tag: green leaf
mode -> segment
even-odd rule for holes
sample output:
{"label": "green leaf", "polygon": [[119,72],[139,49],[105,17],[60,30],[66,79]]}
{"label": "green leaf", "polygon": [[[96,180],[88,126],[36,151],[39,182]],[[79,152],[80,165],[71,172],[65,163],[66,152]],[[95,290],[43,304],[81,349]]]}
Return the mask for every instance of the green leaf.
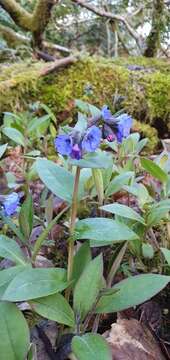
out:
{"label": "green leaf", "polygon": [[46,296],[56,293],[65,289],[69,285],[66,281],[66,272],[64,269],[54,268],[34,268],[32,269],[28,269],[21,273],[16,276],[12,281],[5,292],[2,300],[15,301],[22,301],[29,300]]}
{"label": "green leaf", "polygon": [[24,317],[15,304],[0,301],[0,325],[1,323],[0,330],[0,356],[1,360],[22,360],[26,358],[27,352],[29,348],[29,331],[27,323]]}
{"label": "green leaf", "polygon": [[91,254],[90,247],[88,242],[84,242],[86,243],[82,244],[78,251],[76,253],[74,257],[73,266],[72,277],[73,282],[74,280],[74,284],[77,282],[82,273],[84,269],[91,260]]}
{"label": "green leaf", "polygon": [[147,243],[143,243],[142,246],[142,250],[143,256],[147,259],[152,259],[154,256],[154,250],[152,246],[153,245],[151,245]]}
{"label": "green leaf", "polygon": [[97,305],[96,313],[105,313],[116,312],[121,311],[140,304],[148,300],[154,296],[164,288],[168,284],[170,280],[170,276],[161,275],[155,274],[141,274],[143,275],[132,276],[116,284],[112,289],[118,291],[112,295],[108,296],[106,295],[102,296]]}
{"label": "green leaf", "polygon": [[19,266],[15,266],[8,268],[10,269],[5,269],[0,271],[0,298],[1,298],[8,285],[13,278],[19,273],[25,270],[26,269],[25,266],[21,266],[21,265]]}
{"label": "green leaf", "polygon": [[98,334],[88,333],[84,335],[80,337],[81,336],[75,336],[72,341],[72,350],[74,354],[78,360],[112,360],[112,358],[111,351],[108,344],[104,338],[100,335]]}
{"label": "green leaf", "polygon": [[160,220],[167,216],[170,210],[170,200],[165,200],[161,201],[152,207],[148,215],[147,220],[147,226],[149,226],[149,227],[157,224],[161,221]]}
{"label": "green leaf", "polygon": [[87,127],[87,119],[85,115],[81,113],[78,113],[78,120],[74,128],[77,132],[78,131],[83,134]]}
{"label": "green leaf", "polygon": [[75,166],[78,166],[82,168],[107,168],[112,167],[112,155],[107,152],[102,151],[98,150],[98,151],[84,155],[83,159],[77,160],[70,160],[70,163]]}
{"label": "green leaf", "polygon": [[170,267],[170,250],[165,248],[160,248],[160,249],[162,252],[164,256],[166,261],[167,261],[167,262]]}
{"label": "green leaf", "polygon": [[136,149],[138,155],[146,145],[148,142],[148,138],[143,138],[145,139],[140,140],[136,146]]}
{"label": "green leaf", "polygon": [[57,322],[61,324],[64,324],[70,327],[74,327],[75,323],[73,310],[72,309],[66,300],[62,295],[57,293],[49,296],[40,298],[36,300],[31,301],[30,303],[34,310],[40,315],[46,318]]}
{"label": "green leaf", "polygon": [[29,133],[34,132],[32,131],[40,130],[40,127],[43,125],[47,128],[50,122],[50,117],[47,113],[47,115],[45,115],[39,118],[34,118],[28,125],[28,129]]}
{"label": "green leaf", "polygon": [[90,261],[90,262],[85,268],[76,284],[74,291],[73,301],[75,313],[76,312],[83,320],[86,315],[92,308],[95,303],[98,294],[100,289],[101,289],[103,270],[103,260],[101,255],[100,255],[93,260]]}
{"label": "green leaf", "polygon": [[130,186],[125,185],[124,184],[123,189],[137,197],[139,202],[139,205],[142,209],[146,203],[149,203],[153,201],[153,200],[149,194],[147,189],[143,184],[139,183],[135,183],[134,185]]}
{"label": "green leaf", "polygon": [[155,163],[149,159],[143,158],[141,158],[141,163],[142,167],[154,177],[163,183],[166,182],[167,182],[168,178],[167,173],[161,169],[162,168]]}
{"label": "green leaf", "polygon": [[45,159],[38,159],[36,163],[37,172],[38,172],[40,178],[47,187],[50,190],[57,196],[61,198],[70,203],[71,203],[74,183],[74,176],[63,168],[59,166],[53,162]]}
{"label": "green leaf", "polygon": [[16,143],[24,147],[25,145],[25,140],[23,134],[18,130],[14,128],[4,127],[6,128],[2,128],[4,129],[2,130],[5,135]]}
{"label": "green leaf", "polygon": [[15,241],[16,240],[12,240],[6,236],[2,235],[0,235],[0,256],[11,260],[18,264],[24,265],[27,263],[27,259],[24,256],[19,246]]}
{"label": "green leaf", "polygon": [[20,229],[27,241],[28,240],[32,231],[33,225],[33,202],[32,197],[29,193],[26,199],[22,205],[21,208],[19,215],[19,221]]}
{"label": "green leaf", "polygon": [[88,113],[92,114],[91,115],[96,117],[96,116],[100,118],[101,116],[101,110],[99,109],[95,106],[83,101],[79,99],[76,99],[75,102],[75,106],[77,106],[80,110],[80,111]]}
{"label": "green leaf", "polygon": [[7,148],[8,144],[3,144],[5,145],[0,145],[0,159],[2,157],[5,152]]}
{"label": "green leaf", "polygon": [[115,177],[110,183],[107,188],[105,194],[107,196],[109,196],[116,193],[116,192],[120,191],[123,186],[123,185],[128,184],[129,180],[134,176],[134,172],[127,172],[125,173],[124,173]]}
{"label": "green leaf", "polygon": [[90,240],[90,246],[103,246],[111,244],[115,242],[123,241],[128,240],[134,240],[138,238],[138,236],[127,226],[114,220],[105,218],[88,218],[78,221],[76,224],[76,229],[75,227],[76,234],[76,238],[79,239],[85,239]]}
{"label": "green leaf", "polygon": [[119,215],[119,216],[134,220],[139,222],[143,224],[145,224],[144,219],[135,211],[131,208],[125,205],[120,204],[116,203],[111,204],[107,205],[101,207],[102,210],[109,212],[113,214]]}
{"label": "green leaf", "polygon": [[21,242],[25,243],[25,239],[19,228],[19,227],[16,226],[14,222],[13,222],[9,216],[4,216],[3,212],[0,213],[2,214],[0,214],[2,218],[4,223],[8,225],[8,226],[18,238],[19,240],[20,238]]}

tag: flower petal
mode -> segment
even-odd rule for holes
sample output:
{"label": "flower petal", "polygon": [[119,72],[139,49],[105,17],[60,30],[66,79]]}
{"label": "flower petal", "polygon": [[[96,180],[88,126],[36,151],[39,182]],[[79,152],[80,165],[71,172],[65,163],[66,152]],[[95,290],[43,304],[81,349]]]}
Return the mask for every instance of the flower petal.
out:
{"label": "flower petal", "polygon": [[72,151],[72,140],[70,136],[68,135],[64,135],[64,134],[62,135],[58,135],[55,140],[54,142],[55,148],[61,155],[70,155]]}
{"label": "flower petal", "polygon": [[82,142],[82,149],[87,152],[94,152],[98,147],[100,143],[101,137],[101,130],[96,126],[91,126],[86,132]]}
{"label": "flower petal", "polygon": [[16,210],[18,205],[19,205],[19,197],[18,193],[14,192],[12,193],[6,197],[5,201],[3,203],[4,208],[6,216],[10,216],[14,214]]}

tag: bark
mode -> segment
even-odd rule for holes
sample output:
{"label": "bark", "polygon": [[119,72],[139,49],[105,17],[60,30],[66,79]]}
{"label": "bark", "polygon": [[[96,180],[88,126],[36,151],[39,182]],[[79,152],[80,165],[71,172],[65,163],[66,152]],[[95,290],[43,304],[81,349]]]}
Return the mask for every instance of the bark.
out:
{"label": "bark", "polygon": [[7,43],[9,47],[13,47],[24,44],[28,45],[30,44],[30,40],[29,38],[18,33],[17,33],[8,27],[4,26],[0,24],[0,33],[3,37]]}
{"label": "bark", "polygon": [[7,11],[16,24],[24,30],[29,31],[32,33],[33,41],[33,47],[34,47],[42,48],[42,35],[50,19],[51,15],[51,11],[53,7],[58,1],[59,0],[37,0],[37,2],[34,10],[32,14],[27,11],[14,0],[0,0],[0,4],[5,11]]}
{"label": "bark", "polygon": [[[23,35],[17,32],[6,26],[0,24],[0,32],[7,43],[9,47],[15,47],[19,45],[25,44],[26,45],[31,45],[31,38]],[[71,49],[64,47],[60,45],[51,43],[46,41],[43,41],[43,45],[44,49],[48,50],[52,50],[54,52],[61,52],[70,54],[71,53]]]}
{"label": "bark", "polygon": [[49,65],[45,66],[41,71],[40,73],[40,77],[43,76],[45,76],[49,74],[54,72],[60,68],[63,67],[67,66],[77,61],[79,59],[73,56],[69,56],[67,57],[66,57],[62,59],[58,59],[53,62]]}
{"label": "bark", "polygon": [[29,31],[31,31],[32,17],[33,16],[22,7],[14,0],[0,0],[0,4],[5,11],[7,11],[16,24],[24,30]]}
{"label": "bark", "polygon": [[146,49],[144,53],[144,56],[149,57],[155,57],[160,47],[160,41],[161,31],[164,27],[163,17],[164,9],[164,1],[162,0],[153,0],[153,6],[152,21],[152,25],[151,30],[147,38],[146,43]]}

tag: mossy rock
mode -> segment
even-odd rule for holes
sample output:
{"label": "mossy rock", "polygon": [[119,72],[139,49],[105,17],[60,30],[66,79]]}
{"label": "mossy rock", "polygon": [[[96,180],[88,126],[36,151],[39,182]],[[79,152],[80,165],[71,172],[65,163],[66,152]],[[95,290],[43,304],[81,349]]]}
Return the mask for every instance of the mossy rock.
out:
{"label": "mossy rock", "polygon": [[[125,98],[123,105],[126,111],[133,115],[136,119],[146,124],[157,127],[160,136],[168,136],[168,130],[170,130],[170,71],[170,66],[167,61],[155,59],[135,58],[119,58],[115,60],[93,57],[95,58],[85,58],[66,68],[43,78],[39,76],[41,70],[44,66],[44,62],[30,63],[21,63],[9,66],[2,66],[0,78],[0,112],[24,110],[28,104],[36,101],[40,101],[48,105],[55,112],[58,121],[65,120],[71,113],[71,103],[76,98],[80,98],[100,107],[104,104],[110,105],[113,110],[115,96],[120,95]],[[90,84],[92,91],[89,96],[84,89]]]}

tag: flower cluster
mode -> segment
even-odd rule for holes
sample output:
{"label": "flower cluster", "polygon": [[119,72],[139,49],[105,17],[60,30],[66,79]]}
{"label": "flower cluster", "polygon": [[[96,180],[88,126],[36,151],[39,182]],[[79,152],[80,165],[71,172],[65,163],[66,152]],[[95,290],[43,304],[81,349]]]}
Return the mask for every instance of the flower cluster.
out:
{"label": "flower cluster", "polygon": [[102,115],[104,122],[103,128],[104,138],[107,138],[108,141],[112,141],[117,139],[117,140],[120,144],[123,140],[123,139],[129,136],[130,132],[133,122],[132,117],[125,113],[121,114],[120,116],[116,117],[111,114],[111,112],[107,106],[102,107]]}
{"label": "flower cluster", "polygon": [[4,201],[3,204],[4,209],[5,213],[6,216],[10,216],[14,214],[19,204],[19,200],[20,200],[18,193],[14,192],[13,192],[7,196]]}
{"label": "flower cluster", "polygon": [[87,128],[85,132],[81,133],[81,132],[73,129],[69,134],[65,134],[59,135],[56,138],[54,142],[55,146],[55,149],[62,155],[70,156],[72,158],[78,160],[82,158],[83,154],[90,152],[94,152],[99,146],[101,138],[101,130],[96,126],[94,125],[88,128]]}

